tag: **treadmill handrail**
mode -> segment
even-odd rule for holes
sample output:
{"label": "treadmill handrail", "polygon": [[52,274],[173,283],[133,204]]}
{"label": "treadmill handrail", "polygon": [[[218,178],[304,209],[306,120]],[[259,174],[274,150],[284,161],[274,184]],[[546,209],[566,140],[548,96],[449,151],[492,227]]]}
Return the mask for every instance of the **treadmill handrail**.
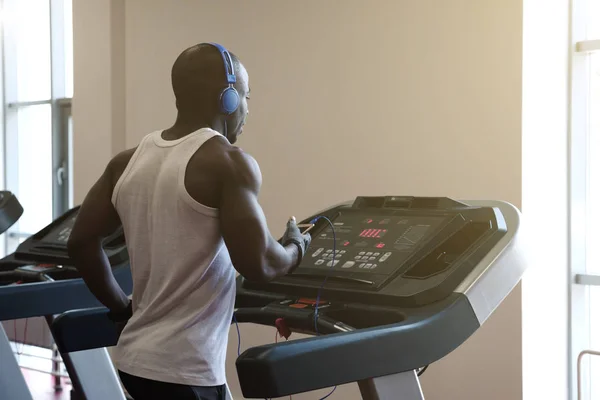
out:
{"label": "treadmill handrail", "polygon": [[[399,323],[316,337],[254,347],[244,351],[236,361],[237,372],[244,396],[248,398],[268,398],[279,397],[417,369],[446,356],[478,329],[479,325],[467,300],[463,295],[455,295],[441,312],[423,315],[414,315]],[[108,319],[106,307],[67,311],[56,318],[52,325],[52,332],[60,351],[64,353],[114,346],[118,340],[115,324]],[[352,354],[351,361],[347,362],[348,354]],[[469,313],[472,318],[464,318]],[[444,340],[439,339],[443,333]],[[429,355],[425,359],[423,353]],[[426,352],[419,350],[427,348]]]}
{"label": "treadmill handrail", "polygon": [[61,353],[67,353],[105,347],[111,347],[117,344],[118,338],[118,333],[115,325],[108,317],[109,310],[105,307],[97,307],[95,308],[72,310],[63,313],[56,317],[52,323],[51,330],[57,346]]}
{"label": "treadmill handrail", "polygon": [[[234,318],[232,322],[261,324],[267,326],[272,326],[274,321],[280,318],[280,310],[274,309],[270,309],[267,307],[253,307],[249,308],[242,308],[235,311]],[[308,331],[309,335],[314,329],[315,320],[312,316],[307,319],[307,314],[301,312],[295,316],[293,311],[289,310],[286,316],[282,317],[285,321],[287,326],[291,331],[304,333]],[[317,328],[321,334],[330,334],[354,330],[356,329],[346,324],[341,321],[337,321],[325,315],[319,314],[316,319]]]}
{"label": "treadmill handrail", "polygon": [[105,307],[96,307],[92,308],[69,310],[57,316],[52,323],[51,329],[58,348],[62,353],[68,353],[106,347],[111,347],[116,345],[118,341],[118,333],[116,330],[116,326],[108,317],[109,310]]}
{"label": "treadmill handrail", "polygon": [[[277,397],[413,370],[440,359],[455,349],[453,344],[464,342],[478,327],[475,317],[464,319],[465,313],[474,313],[463,295],[454,298],[443,311],[437,313],[410,317],[400,323],[316,337],[254,347],[243,352],[236,362],[239,378],[245,397],[254,398]],[[56,318],[52,325],[52,332],[60,351],[64,353],[114,346],[118,340],[115,324],[108,319],[106,307],[67,311]],[[411,355],[424,347],[428,348],[429,359],[419,358],[418,365]],[[455,323],[450,329],[444,329],[445,340],[439,340],[440,327]],[[352,354],[351,362],[345,361],[348,354]]]}
{"label": "treadmill handrail", "polygon": [[[272,398],[290,395],[417,369],[442,358],[455,349],[456,343],[463,343],[479,326],[474,318],[464,319],[465,313],[474,314],[465,297],[461,296],[440,313],[428,315],[424,317],[412,316],[397,324],[361,329],[353,331],[253,347],[243,352],[235,362],[244,396],[248,398]],[[412,355],[419,353],[428,353],[429,359],[419,358],[419,366]],[[427,348],[428,352],[418,352],[420,348]],[[438,340],[443,331],[444,340]],[[440,330],[448,325],[450,329]]]}
{"label": "treadmill handrail", "polygon": [[[33,282],[14,285],[0,286],[0,321],[58,314],[70,309],[79,308],[95,307],[101,304],[91,292],[81,277],[48,282]],[[130,294],[132,290],[132,279],[128,263],[113,268],[113,273],[117,281],[126,294]]]}

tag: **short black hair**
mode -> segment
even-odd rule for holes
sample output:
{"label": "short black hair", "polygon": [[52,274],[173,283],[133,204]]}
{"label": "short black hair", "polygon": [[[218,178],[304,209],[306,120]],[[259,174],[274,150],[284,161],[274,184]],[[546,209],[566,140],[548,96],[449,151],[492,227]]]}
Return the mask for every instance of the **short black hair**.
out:
{"label": "short black hair", "polygon": [[[172,67],[171,78],[173,90],[179,111],[187,111],[193,109],[199,112],[216,113],[218,109],[217,104],[218,93],[227,86],[225,74],[225,69],[221,53],[213,46],[206,43],[201,43],[188,48],[179,55]],[[240,71],[240,62],[237,56],[230,52],[236,74]]]}

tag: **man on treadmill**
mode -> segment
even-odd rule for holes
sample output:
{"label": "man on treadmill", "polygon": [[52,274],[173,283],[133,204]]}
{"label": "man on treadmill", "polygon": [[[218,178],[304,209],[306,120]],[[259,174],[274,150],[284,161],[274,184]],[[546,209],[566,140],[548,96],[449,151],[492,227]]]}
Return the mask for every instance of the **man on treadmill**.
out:
{"label": "man on treadmill", "polygon": [[[302,235],[293,217],[288,221],[287,229],[279,242],[272,237],[257,198],[261,184],[261,174],[257,163],[252,157],[233,145],[242,132],[248,113],[249,88],[247,71],[235,56],[217,44],[198,44],[183,51],[173,65],[171,78],[176,101],[177,117],[173,127],[153,132],[144,137],[136,148],[126,150],[114,157],[86,196],[68,242],[69,253],[90,290],[110,310],[109,314],[122,330],[113,358],[124,386],[134,399],[224,399],[227,391],[225,369],[226,350],[235,297],[235,270],[250,280],[267,281],[290,272],[299,264],[310,242],[309,234]],[[102,239],[116,230],[122,223],[131,263],[133,292],[131,302],[115,281],[102,246]]]}

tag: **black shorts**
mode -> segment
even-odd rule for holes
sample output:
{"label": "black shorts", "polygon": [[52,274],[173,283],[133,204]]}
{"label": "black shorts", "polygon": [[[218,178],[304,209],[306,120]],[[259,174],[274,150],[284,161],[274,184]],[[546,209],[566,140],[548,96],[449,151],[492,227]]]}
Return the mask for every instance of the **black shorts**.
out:
{"label": "black shorts", "polygon": [[225,385],[209,387],[199,386],[193,386],[162,382],[139,377],[128,374],[118,370],[121,381],[129,394],[134,400],[161,400],[165,399],[182,400],[226,400],[226,390]]}

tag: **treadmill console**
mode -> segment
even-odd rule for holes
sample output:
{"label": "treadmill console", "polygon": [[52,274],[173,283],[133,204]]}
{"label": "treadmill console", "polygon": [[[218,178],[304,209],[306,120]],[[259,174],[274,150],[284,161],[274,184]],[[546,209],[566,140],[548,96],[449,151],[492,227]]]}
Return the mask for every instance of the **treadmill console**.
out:
{"label": "treadmill console", "polygon": [[[45,263],[49,263],[67,266],[73,265],[67,253],[67,243],[79,211],[79,207],[75,207],[64,214],[45,228],[35,234],[19,245],[14,254],[16,260]],[[104,239],[104,248],[109,260],[110,264],[114,266],[124,263],[128,261],[128,254],[122,228],[120,228]]]}
{"label": "treadmill console", "polygon": [[20,203],[16,197],[12,192],[8,191],[0,191],[0,234],[6,231],[20,218],[23,213],[23,209]]}
{"label": "treadmill console", "polygon": [[[90,292],[70,258],[67,249],[67,243],[80,207],[75,207],[20,244],[15,252],[0,259],[0,321],[58,314],[69,309],[96,306],[101,305],[94,295]],[[128,254],[123,232],[121,227],[104,239],[103,246],[112,267],[112,272],[117,282],[127,295],[132,292],[132,279],[128,259]],[[2,219],[3,208],[0,202],[0,219]],[[2,398],[2,391],[0,387],[0,398]]]}
{"label": "treadmill console", "polygon": [[317,273],[325,269],[331,269],[344,273],[348,272],[352,275],[359,273],[368,275],[377,274],[389,275],[394,273],[400,265],[406,262],[411,255],[429,239],[447,219],[447,216],[401,215],[396,215],[378,212],[364,213],[348,210],[340,213],[334,222],[335,233],[330,229],[322,229],[313,240],[311,247],[310,257],[305,258],[300,266],[302,271],[309,271]]}
{"label": "treadmill console", "polygon": [[327,282],[322,294],[329,299],[354,300],[361,298],[372,303],[407,306],[428,304],[448,296],[452,291],[502,237],[506,232],[506,225],[501,213],[491,207],[473,207],[445,198],[392,197],[358,197],[352,205],[339,206],[305,219],[302,223],[309,222],[320,215],[328,217],[332,222],[334,231],[325,219],[319,219],[311,232],[313,240],[300,265],[293,273],[266,284],[243,280],[242,287],[249,289],[258,289],[290,294],[296,291],[305,295],[312,288],[315,295],[327,276]]}

